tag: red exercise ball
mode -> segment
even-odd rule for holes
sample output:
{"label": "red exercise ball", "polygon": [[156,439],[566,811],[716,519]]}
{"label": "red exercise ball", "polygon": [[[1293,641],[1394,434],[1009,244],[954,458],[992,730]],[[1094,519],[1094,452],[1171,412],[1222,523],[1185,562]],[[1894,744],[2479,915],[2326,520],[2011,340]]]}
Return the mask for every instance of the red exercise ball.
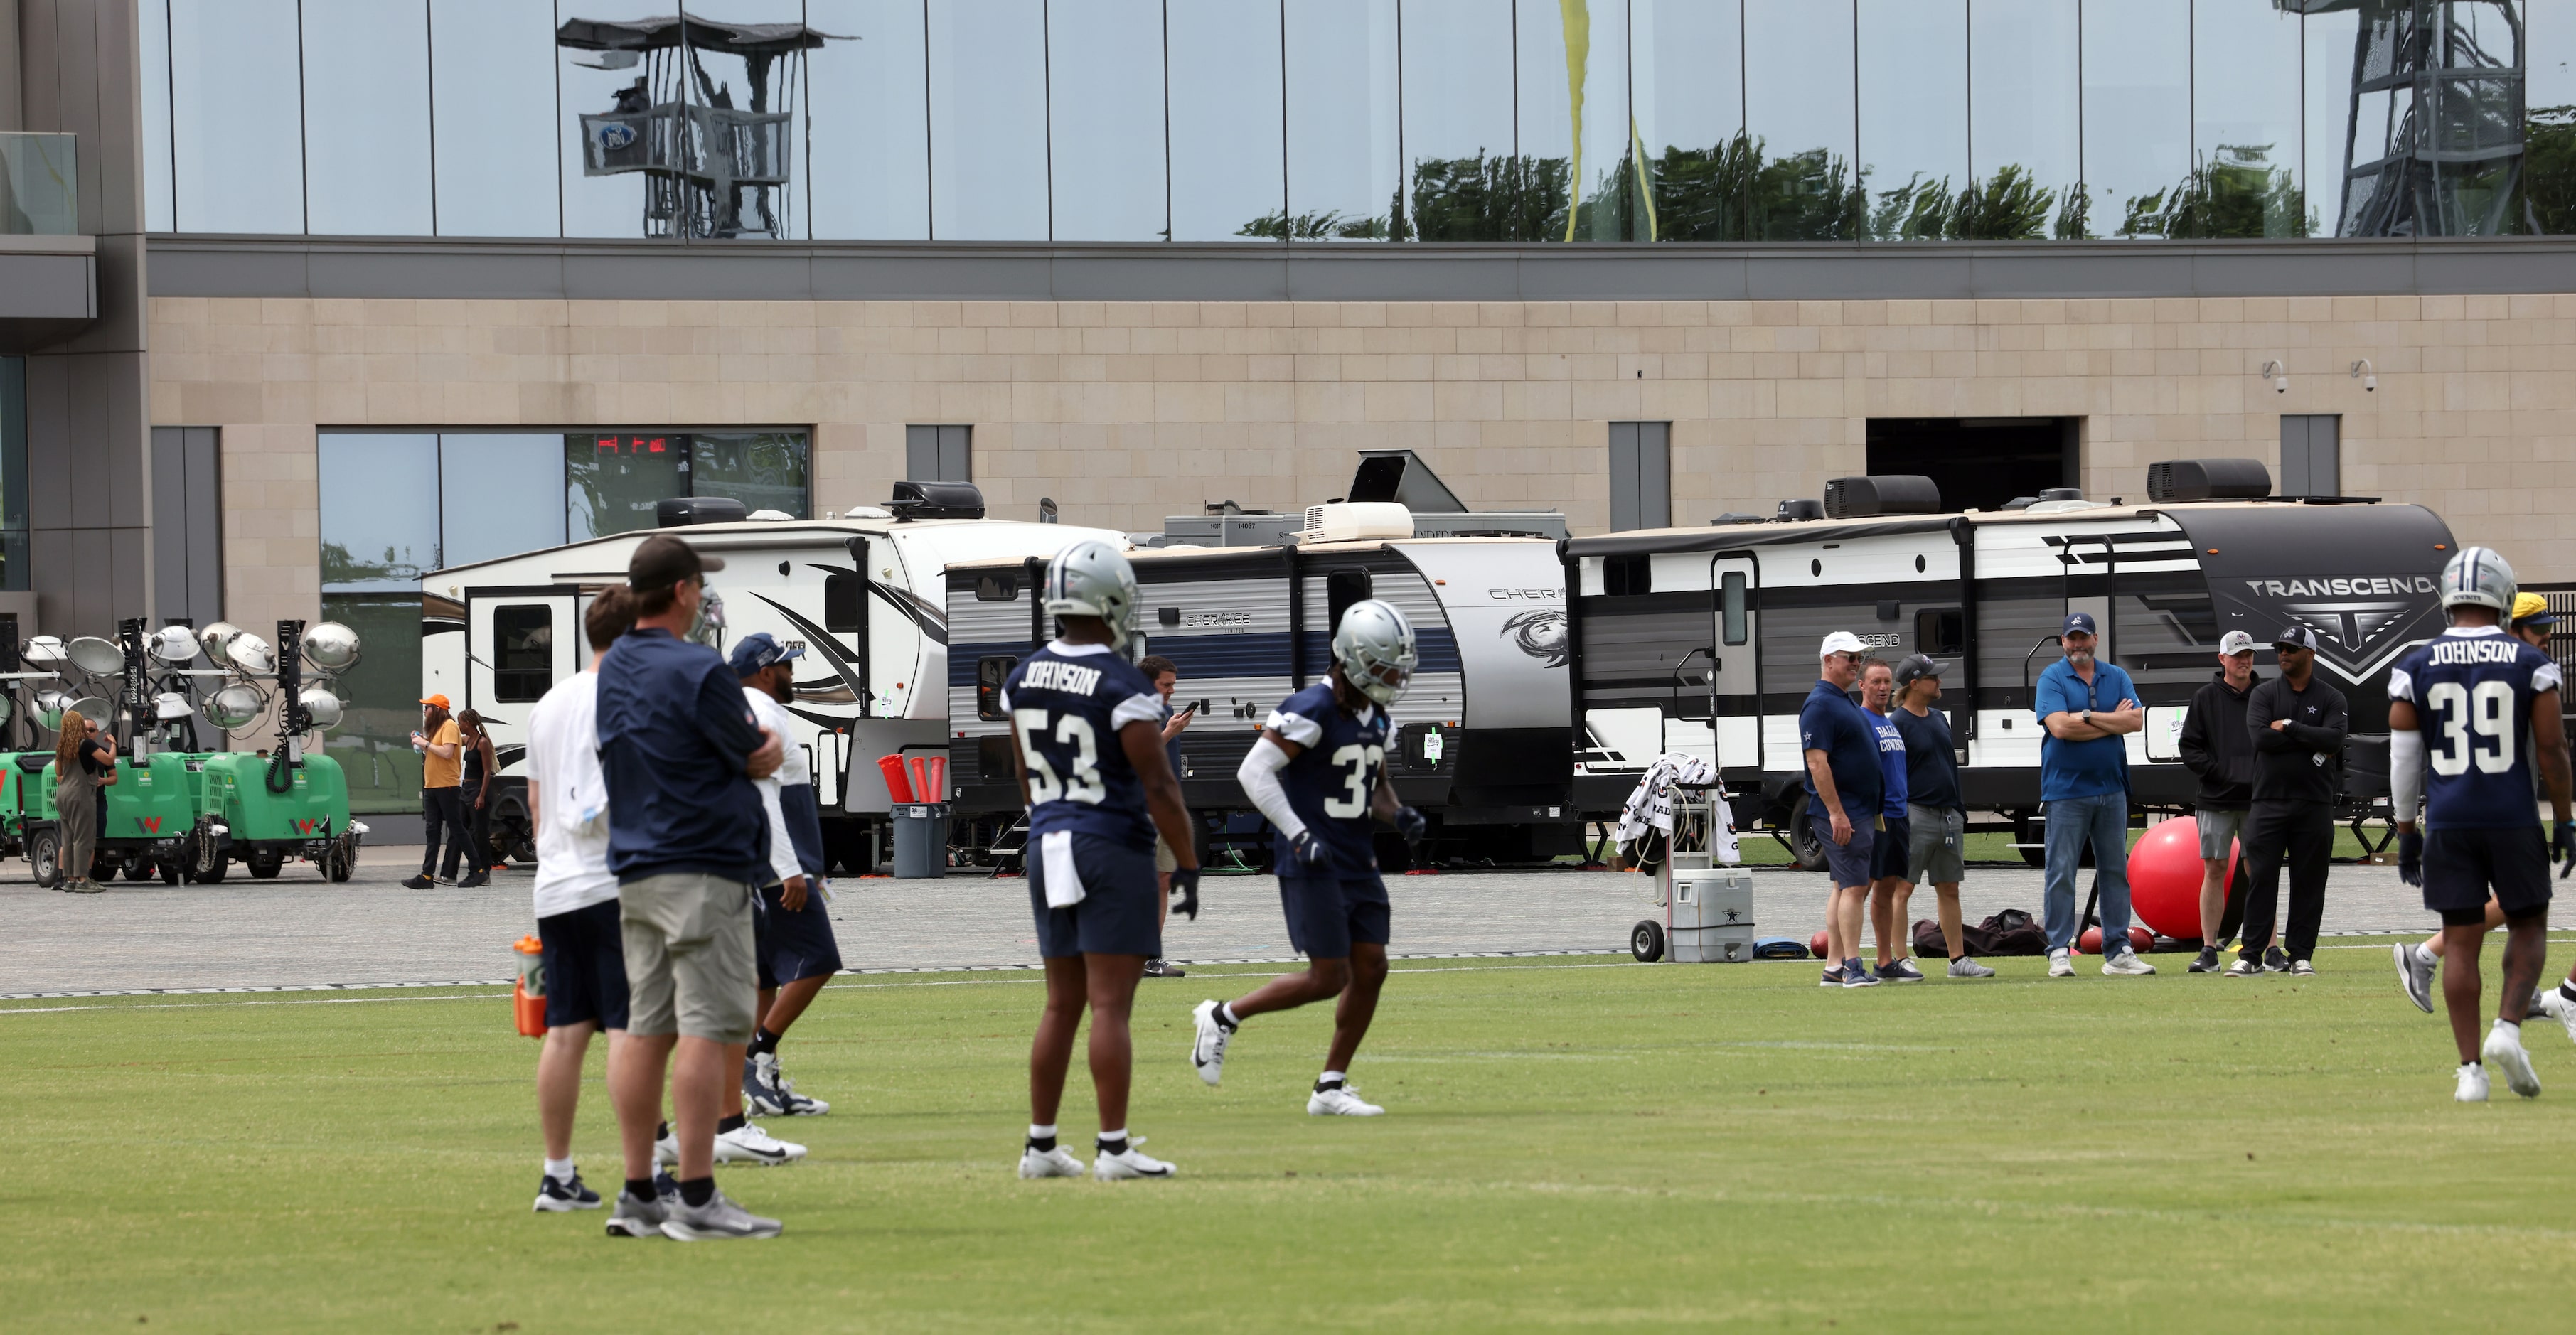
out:
{"label": "red exercise ball", "polygon": [[1817,959],[1827,958],[1830,949],[1829,936],[1826,931],[1818,931],[1812,936],[1809,944],[1811,953]]}
{"label": "red exercise ball", "polygon": [[[2077,953],[2092,955],[2101,954],[2101,928],[2089,926],[2080,936],[2077,945]],[[2155,935],[2142,927],[2132,926],[2127,934],[2134,950],[2144,952],[2151,948]]]}
{"label": "red exercise ball", "polygon": [[[2203,872],[2196,821],[2191,817],[2180,817],[2151,826],[2129,854],[2128,869],[2134,915],[2158,934],[2179,939],[2197,939],[2201,934],[2199,898]],[[2231,843],[2228,875],[2232,881],[2240,848]]]}

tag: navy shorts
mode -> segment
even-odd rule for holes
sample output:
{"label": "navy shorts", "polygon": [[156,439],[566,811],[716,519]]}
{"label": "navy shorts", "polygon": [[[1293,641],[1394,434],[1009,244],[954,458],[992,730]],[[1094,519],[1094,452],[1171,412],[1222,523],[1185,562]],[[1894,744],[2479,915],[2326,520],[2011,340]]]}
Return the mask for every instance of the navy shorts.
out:
{"label": "navy shorts", "polygon": [[2546,909],[2552,894],[2549,851],[2539,826],[2513,828],[2427,830],[2423,862],[2422,899],[2427,909],[2443,914],[2446,924],[2456,915],[2462,923],[2480,921],[2490,891],[2508,918],[2518,919]]}
{"label": "navy shorts", "polygon": [[1161,956],[1160,933],[1157,910],[1160,896],[1151,848],[1133,849],[1107,839],[1077,832],[1071,836],[1075,868],[1086,893],[1083,900],[1067,908],[1048,907],[1044,855],[1030,855],[1028,883],[1040,955],[1045,958],[1063,958],[1079,954]]}
{"label": "navy shorts", "polygon": [[1906,816],[1883,817],[1884,829],[1874,831],[1870,872],[1873,880],[1889,878],[1906,879],[1910,873],[1909,858],[1911,850],[1910,821]]}
{"label": "navy shorts", "polygon": [[834,975],[844,967],[816,878],[810,877],[804,909],[792,912],[782,907],[783,886],[772,885],[759,890],[754,918],[755,955],[759,986],[763,991],[807,978]]}
{"label": "navy shorts", "polygon": [[1852,836],[1848,844],[1835,844],[1829,817],[1816,813],[1811,816],[1812,825],[1824,851],[1833,886],[1844,888],[1867,885],[1872,881],[1878,837],[1871,821],[1864,819],[1853,822]]}
{"label": "navy shorts", "polygon": [[1341,959],[1350,957],[1355,942],[1385,946],[1390,940],[1391,904],[1381,876],[1371,873],[1359,876],[1281,877],[1279,882],[1283,908],[1293,949],[1311,959]]}
{"label": "navy shorts", "polygon": [[606,1030],[625,1030],[628,1024],[629,992],[624,957],[620,900],[613,898],[589,906],[537,920],[545,982],[545,1023],[550,1029],[591,1022]]}

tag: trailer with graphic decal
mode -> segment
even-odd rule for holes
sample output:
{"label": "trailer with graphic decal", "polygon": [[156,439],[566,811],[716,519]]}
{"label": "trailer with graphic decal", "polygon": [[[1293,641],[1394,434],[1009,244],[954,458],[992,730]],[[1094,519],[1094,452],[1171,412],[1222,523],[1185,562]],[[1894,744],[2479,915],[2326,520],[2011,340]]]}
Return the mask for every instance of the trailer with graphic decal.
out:
{"label": "trailer with graphic decal", "polygon": [[981,494],[968,484],[904,482],[886,507],[861,507],[819,520],[747,519],[738,504],[695,498],[661,503],[657,527],[432,572],[423,578],[422,697],[444,693],[457,709],[473,708],[487,721],[500,763],[490,801],[496,855],[533,861],[534,841],[526,800],[525,725],[529,709],[548,689],[591,664],[581,621],[598,591],[622,582],[634,547],[657,531],[672,533],[727,564],[708,580],[713,613],[701,637],[722,651],[743,635],[761,631],[803,647],[790,711],[799,721],[798,734],[785,740],[807,752],[822,811],[827,855],[839,870],[867,871],[885,856],[892,796],[877,761],[884,756],[940,754],[946,750],[949,661],[943,573],[952,562],[1050,557],[1078,539],[1127,542],[1122,532],[1070,525],[986,519]]}
{"label": "trailer with graphic decal", "polygon": [[2101,629],[2100,656],[2131,674],[2147,713],[2145,730],[2127,738],[2133,800],[2140,808],[2182,809],[2196,792],[2176,745],[2192,694],[2213,675],[2220,635],[2245,629],[2258,643],[2257,673],[2270,676],[2272,637],[2294,623],[2317,632],[2319,670],[2349,697],[2353,736],[2345,757],[2342,816],[2353,821],[2386,811],[2386,673],[2404,649],[2440,631],[2436,579],[2455,542],[2443,519],[2425,508],[2345,498],[2267,498],[2269,479],[2253,461],[2205,461],[2248,468],[2262,486],[2237,498],[2106,505],[2070,497],[1992,513],[1939,513],[1936,493],[1911,507],[1870,501],[1929,492],[1929,481],[1840,480],[1839,516],[1616,533],[1566,543],[1565,580],[1574,593],[1572,651],[1581,733],[1571,800],[1594,820],[1614,814],[1646,765],[1665,751],[1713,760],[1741,822],[1782,831],[1802,864],[1823,866],[1806,818],[1797,710],[1817,679],[1816,652],[1826,633],[1851,630],[1890,661],[1918,651],[1944,663],[1942,705],[1958,742],[1964,795],[1979,828],[2014,830],[2025,857],[2037,862],[2041,728],[2031,711],[2037,675],[2059,656],[2056,635],[2068,612],[2089,611]]}

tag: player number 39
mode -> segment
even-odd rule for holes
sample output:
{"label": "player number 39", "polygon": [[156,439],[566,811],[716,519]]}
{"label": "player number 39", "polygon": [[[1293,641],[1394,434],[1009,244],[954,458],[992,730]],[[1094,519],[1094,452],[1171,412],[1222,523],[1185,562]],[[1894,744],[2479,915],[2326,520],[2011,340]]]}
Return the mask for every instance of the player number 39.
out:
{"label": "player number 39", "polygon": [[2513,685],[2502,681],[2486,681],[2467,688],[2455,682],[2434,683],[2426,692],[2426,706],[2438,719],[2437,741],[2427,747],[2429,766],[2435,774],[2452,777],[2466,772],[2473,761],[2481,773],[2502,773],[2513,769],[2515,754]]}
{"label": "player number 39", "polygon": [[1054,724],[1054,741],[1073,750],[1070,780],[1059,776],[1039,742],[1047,727],[1051,712],[1040,707],[1012,711],[1027,771],[1030,804],[1034,806],[1058,799],[1096,805],[1107,795],[1097,767],[1099,753],[1095,731],[1088,719],[1076,714],[1066,714]]}

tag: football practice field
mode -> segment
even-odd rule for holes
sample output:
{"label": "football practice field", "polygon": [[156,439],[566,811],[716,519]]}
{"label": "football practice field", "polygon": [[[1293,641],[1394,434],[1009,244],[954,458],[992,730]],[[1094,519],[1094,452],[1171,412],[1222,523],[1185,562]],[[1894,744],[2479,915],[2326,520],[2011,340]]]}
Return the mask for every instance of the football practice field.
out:
{"label": "football practice field", "polygon": [[[0,1326],[17,1331],[1247,1330],[1608,1328],[1730,1324],[1759,1329],[2430,1329],[2468,1319],[2545,1321],[2576,1297],[2576,1047],[2539,1016],[2527,1035],[2547,1092],[2455,1106],[2445,1027],[2403,1003],[2381,947],[2321,950],[2315,979],[2193,977],[2169,954],[2156,978],[2044,980],[2039,959],[2003,960],[2000,980],[1822,992],[1814,965],[1644,966],[1614,959],[1400,961],[1353,1082],[1389,1112],[1378,1120],[1312,1120],[1302,1112],[1330,1019],[1322,1007],[1247,1024],[1216,1090],[1188,1068],[1189,1006],[1248,986],[1222,969],[1143,986],[1134,1128],[1182,1172],[1173,1183],[1016,1180],[1027,1042],[1041,993],[1033,973],[852,977],[826,991],[787,1045],[788,1069],[832,1114],[764,1123],[812,1152],[799,1166],[719,1170],[726,1191],[787,1223],[781,1239],[719,1246],[606,1238],[601,1213],[531,1214],[538,1164],[530,1043],[491,989],[0,1002],[0,1114],[18,1151],[0,1176]],[[576,1146],[587,1179],[613,1195],[620,1175],[596,1047]],[[1069,1145],[1088,1149],[1090,1084],[1078,1061],[1063,1119]]]}

